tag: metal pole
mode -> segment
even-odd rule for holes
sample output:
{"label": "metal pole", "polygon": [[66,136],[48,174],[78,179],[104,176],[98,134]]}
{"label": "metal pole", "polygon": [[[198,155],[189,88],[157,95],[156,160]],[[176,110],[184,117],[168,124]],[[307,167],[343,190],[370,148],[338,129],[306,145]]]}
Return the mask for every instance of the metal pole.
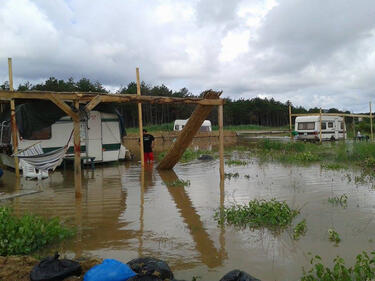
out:
{"label": "metal pole", "polygon": [[220,177],[222,181],[224,178],[224,139],[223,120],[223,105],[219,105],[218,108],[218,114],[219,132],[219,145],[220,163]]}
{"label": "metal pole", "polygon": [[289,103],[289,125],[290,137],[291,141],[293,139],[292,132],[292,121],[291,110],[291,106]]}
{"label": "metal pole", "polygon": [[[17,154],[18,150],[18,137],[16,121],[15,108],[15,103],[14,99],[10,99],[11,117],[11,124],[12,136],[13,154]],[[8,65],[9,79],[9,83],[10,91],[14,91],[13,82],[12,63],[12,59],[8,57]],[[20,177],[19,164],[19,160],[17,156],[14,156],[15,167],[15,171],[16,177]]]}
{"label": "metal pole", "polygon": [[[139,126],[140,144],[141,165],[143,168],[144,166],[144,153],[143,134],[143,130],[142,111],[142,105],[139,101],[138,104],[138,114]],[[137,88],[137,95],[141,96],[140,81],[139,69],[137,66],[136,70]]]}

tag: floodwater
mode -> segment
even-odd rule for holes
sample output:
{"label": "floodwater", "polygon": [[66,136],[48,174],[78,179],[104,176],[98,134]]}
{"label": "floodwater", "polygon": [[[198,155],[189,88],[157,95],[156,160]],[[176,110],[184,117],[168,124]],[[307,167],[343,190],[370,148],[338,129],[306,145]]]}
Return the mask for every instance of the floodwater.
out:
{"label": "floodwater", "polygon": [[[331,261],[338,254],[349,263],[363,250],[370,251],[374,249],[375,237],[375,191],[369,178],[361,177],[359,171],[336,171],[322,170],[319,165],[305,166],[287,166],[274,162],[260,163],[248,153],[234,152],[226,156],[235,159],[246,159],[249,165],[226,167],[226,172],[239,172],[240,178],[219,182],[219,160],[208,162],[194,161],[188,164],[178,164],[173,171],[159,172],[151,165],[142,170],[137,162],[98,166],[94,170],[84,169],[84,193],[82,199],[77,201],[74,196],[73,171],[57,170],[47,180],[15,182],[13,173],[6,171],[0,182],[0,192],[7,194],[37,190],[43,192],[0,202],[12,206],[18,214],[29,212],[36,213],[47,217],[58,216],[69,224],[77,227],[77,237],[49,250],[51,254],[58,246],[59,251],[70,257],[88,255],[104,258],[114,258],[125,262],[140,256],[152,256],[168,261],[178,279],[191,280],[192,276],[201,276],[203,280],[218,280],[227,272],[236,268],[241,269],[262,280],[299,280],[302,274],[302,266],[309,267],[309,252],[320,255],[324,261]],[[287,229],[279,235],[266,230],[237,229],[231,226],[219,227],[213,217],[218,207],[235,203],[244,203],[256,198],[286,200],[291,207],[301,209],[301,214],[294,220],[293,225],[305,218],[307,223],[307,234],[297,241],[292,239],[292,229]],[[328,197],[339,196],[345,193],[348,197],[348,207],[334,206],[328,202]],[[333,227],[342,239],[338,246],[329,241],[327,231]],[[190,180],[190,187],[167,187],[166,183],[177,179]]]}

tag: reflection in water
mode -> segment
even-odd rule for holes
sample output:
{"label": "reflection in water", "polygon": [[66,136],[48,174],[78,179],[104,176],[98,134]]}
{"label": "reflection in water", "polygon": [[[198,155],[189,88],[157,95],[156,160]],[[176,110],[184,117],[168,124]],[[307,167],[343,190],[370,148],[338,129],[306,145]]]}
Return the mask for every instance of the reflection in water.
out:
{"label": "reflection in water", "polygon": [[[184,221],[188,226],[191,236],[192,236],[196,246],[196,250],[200,253],[201,262],[205,264],[210,268],[214,268],[222,264],[222,261],[225,256],[225,249],[221,247],[220,251],[217,251],[212,240],[210,238],[204,227],[200,217],[195,209],[192,204],[192,202],[186,192],[184,187],[170,187],[167,183],[173,182],[179,179],[173,170],[169,170],[165,171],[159,171],[159,175],[165,184],[175,203]],[[225,245],[223,242],[221,246]]]}

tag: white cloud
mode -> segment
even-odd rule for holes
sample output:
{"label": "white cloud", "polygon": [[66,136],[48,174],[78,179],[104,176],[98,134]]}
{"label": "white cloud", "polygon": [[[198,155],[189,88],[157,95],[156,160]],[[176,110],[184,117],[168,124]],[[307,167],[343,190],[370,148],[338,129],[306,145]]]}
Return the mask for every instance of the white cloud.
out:
{"label": "white cloud", "polygon": [[114,89],[135,80],[135,67],[140,66],[142,79],[151,84],[165,84],[176,89],[185,86],[196,94],[208,88],[223,89],[225,96],[250,98],[258,96],[271,97],[283,101],[290,100],[297,105],[347,108],[355,111],[366,110],[375,90],[375,2],[371,0],[356,1],[352,0],[312,1],[286,0],[281,1],[271,0],[182,0],[178,1],[166,0],[148,1],[142,0],[114,1],[84,0],[67,1],[61,0],[0,0],[0,35],[3,39],[0,48],[0,79],[7,80],[7,57],[13,57],[15,81],[17,83],[28,80],[35,83],[52,76],[62,79],[87,77]]}

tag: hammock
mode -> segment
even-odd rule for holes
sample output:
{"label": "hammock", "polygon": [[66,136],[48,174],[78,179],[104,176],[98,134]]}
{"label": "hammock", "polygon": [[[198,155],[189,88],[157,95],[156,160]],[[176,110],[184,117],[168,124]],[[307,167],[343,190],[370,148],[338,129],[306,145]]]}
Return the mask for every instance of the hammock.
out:
{"label": "hammock", "polygon": [[16,153],[11,156],[16,156],[27,164],[38,170],[46,171],[50,170],[54,171],[56,167],[61,164],[69,146],[70,141],[73,133],[73,130],[71,134],[67,144],[63,147],[54,150],[46,153],[44,153],[42,148],[40,142],[36,143],[31,146]]}

